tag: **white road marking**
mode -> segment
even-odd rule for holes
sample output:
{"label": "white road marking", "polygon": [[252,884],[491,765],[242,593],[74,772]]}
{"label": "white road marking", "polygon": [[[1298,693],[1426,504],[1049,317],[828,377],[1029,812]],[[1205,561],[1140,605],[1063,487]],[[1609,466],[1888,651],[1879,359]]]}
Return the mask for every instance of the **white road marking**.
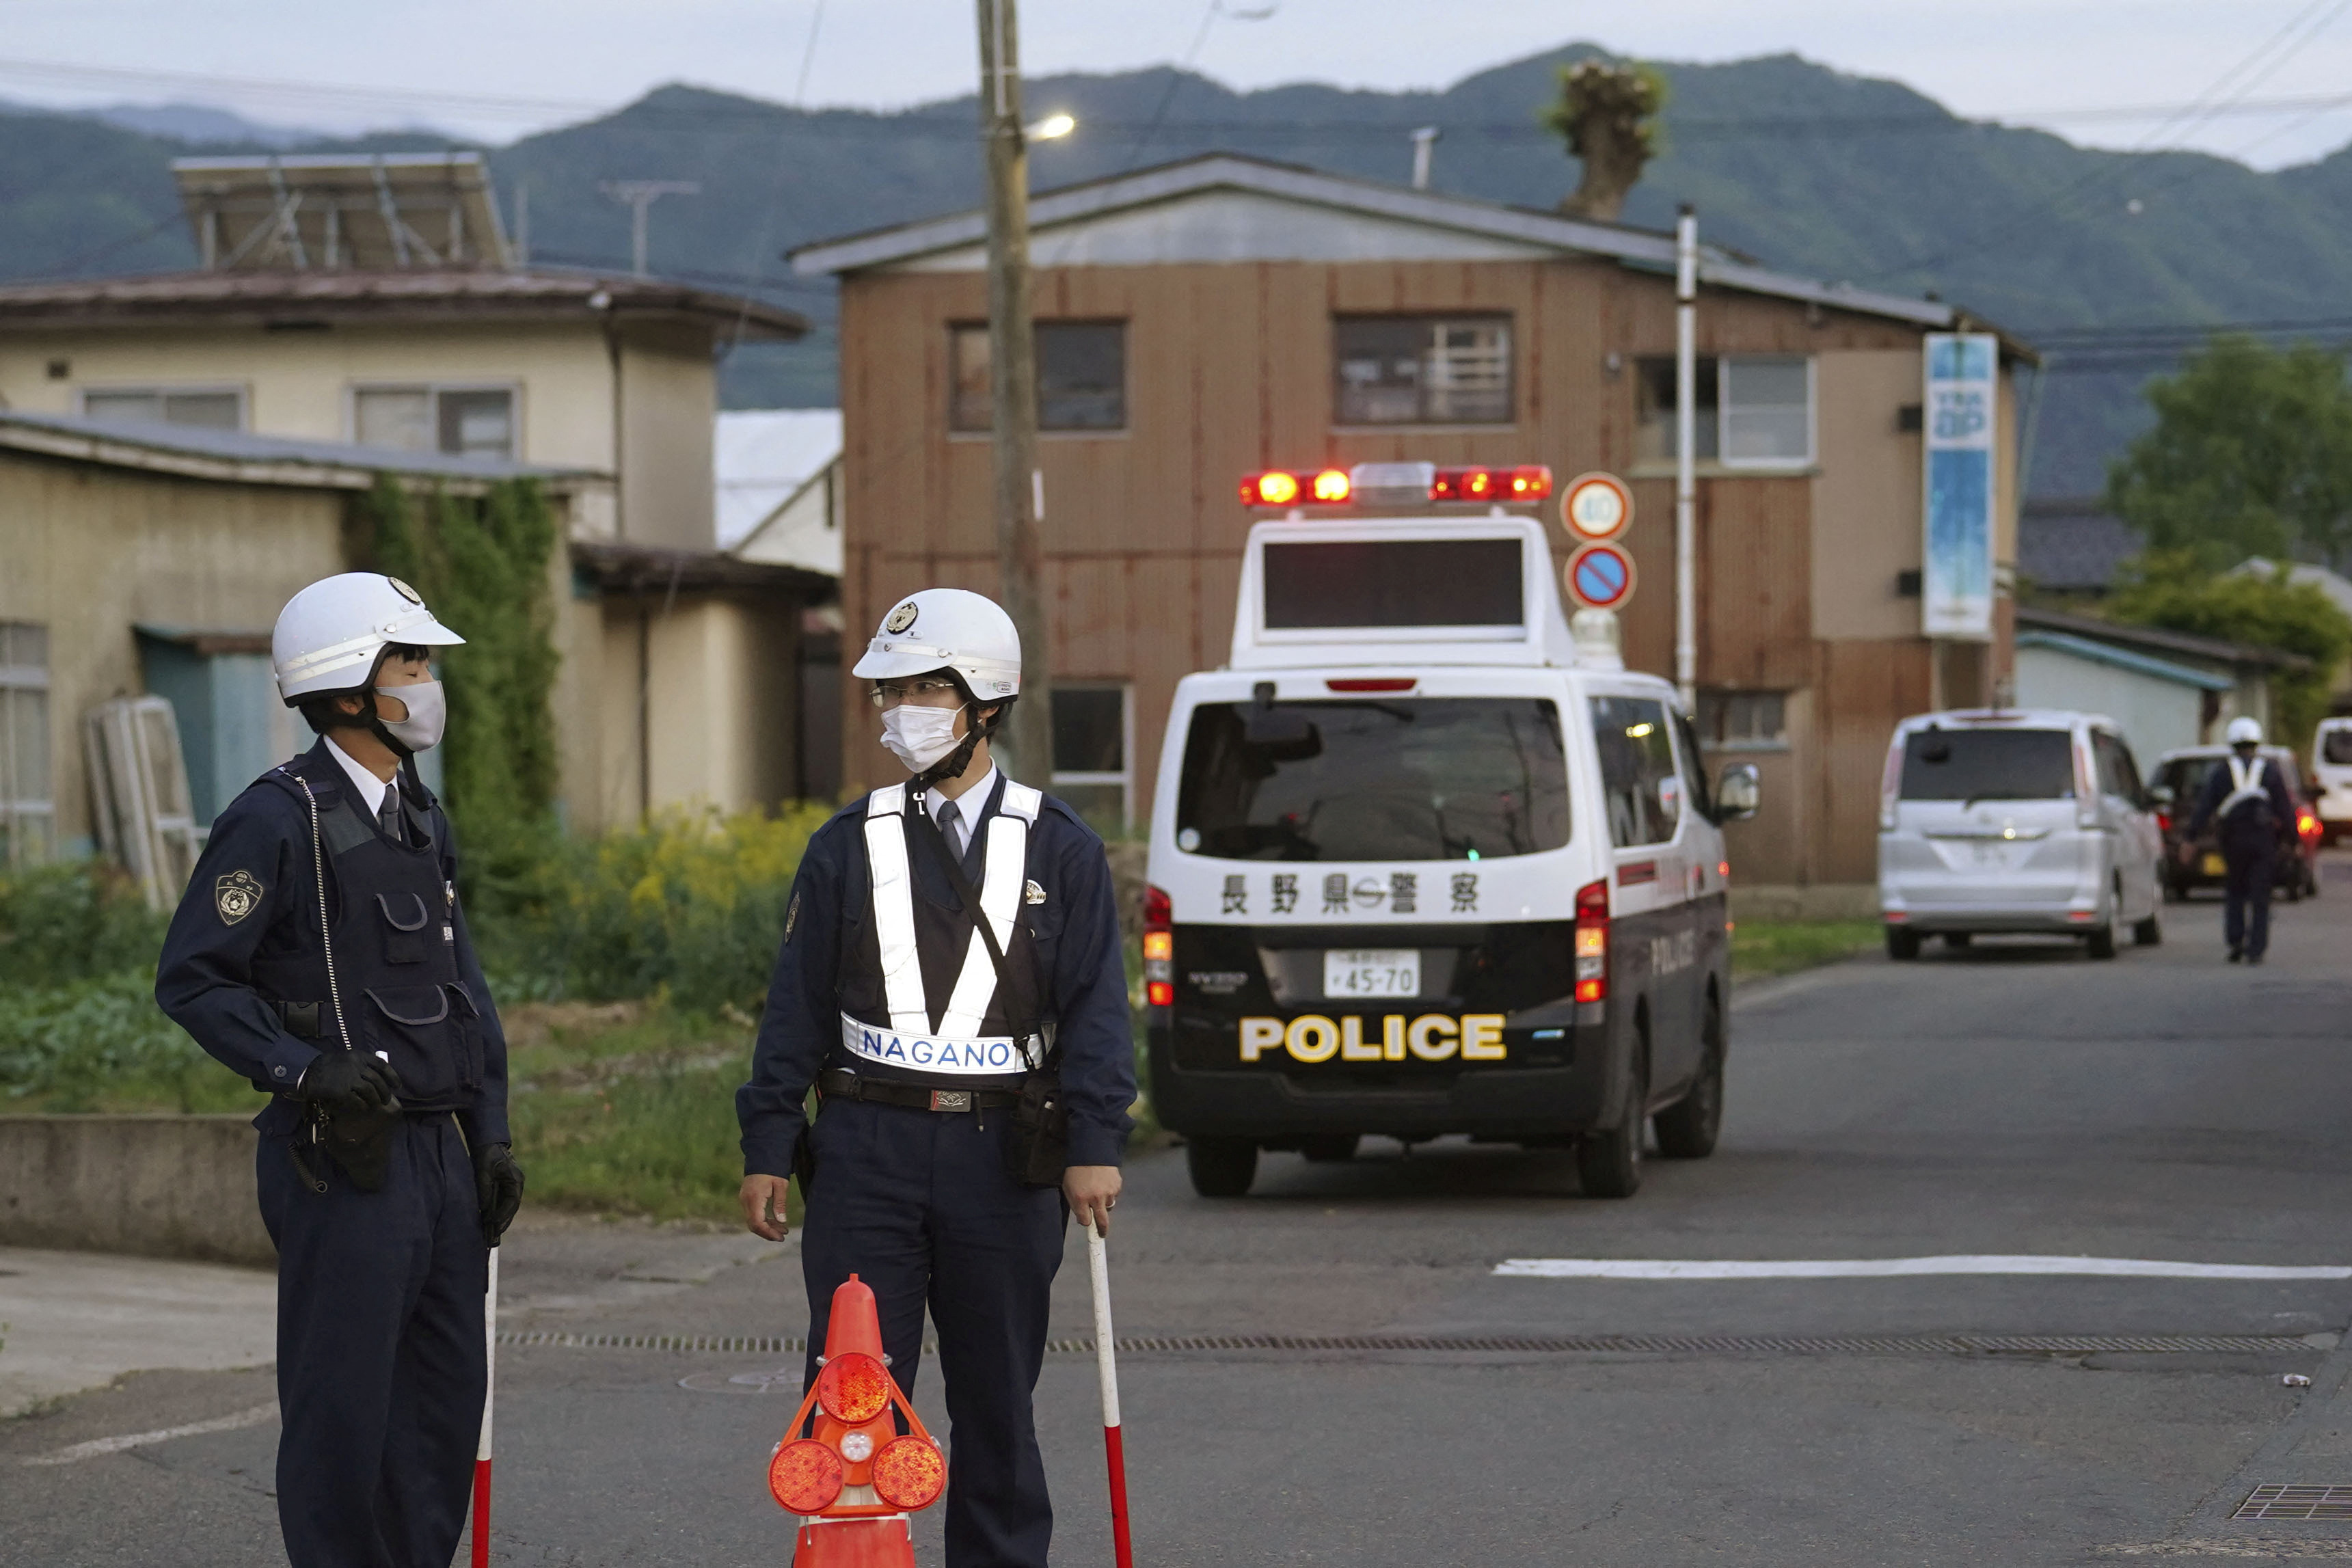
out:
{"label": "white road marking", "polygon": [[1640,1279],[1652,1280],[1818,1279],[1969,1275],[2008,1276],[2074,1276],[2250,1280],[2340,1280],[2352,1279],[2352,1266],[2278,1266],[2221,1264],[2052,1255],[1950,1255],[1896,1258],[1760,1261],[1674,1260],[1600,1258],[1511,1258],[1496,1266],[1494,1275],[1518,1278]]}
{"label": "white road marking", "polygon": [[251,1427],[278,1417],[279,1406],[273,1402],[226,1415],[173,1427],[86,1441],[43,1456],[26,1458],[23,1463],[29,1466],[53,1466],[63,1465],[184,1437]]}

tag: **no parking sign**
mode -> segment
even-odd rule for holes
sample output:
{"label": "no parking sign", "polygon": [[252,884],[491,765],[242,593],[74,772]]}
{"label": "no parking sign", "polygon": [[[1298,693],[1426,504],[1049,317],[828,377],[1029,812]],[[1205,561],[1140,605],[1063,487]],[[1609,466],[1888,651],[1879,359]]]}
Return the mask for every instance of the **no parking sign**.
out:
{"label": "no parking sign", "polygon": [[1630,554],[1621,544],[1598,541],[1582,546],[1570,555],[1563,569],[1564,584],[1571,597],[1582,607],[1613,611],[1621,608],[1630,597],[1635,584],[1635,569]]}

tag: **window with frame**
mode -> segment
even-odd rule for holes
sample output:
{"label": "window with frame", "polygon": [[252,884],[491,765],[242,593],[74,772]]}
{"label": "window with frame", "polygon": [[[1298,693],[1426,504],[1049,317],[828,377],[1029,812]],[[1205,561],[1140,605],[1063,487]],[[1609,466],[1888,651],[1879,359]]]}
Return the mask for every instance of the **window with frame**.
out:
{"label": "window with frame", "polygon": [[1123,684],[1056,683],[1051,690],[1051,722],[1054,753],[1053,791],[1102,831],[1126,833],[1132,822],[1132,751],[1130,688]]}
{"label": "window with frame", "polygon": [[[1733,355],[1703,357],[1696,363],[1694,459],[1731,468],[1807,468],[1814,461],[1814,362],[1806,355]],[[1650,356],[1637,361],[1637,417],[1634,451],[1636,461],[1668,462],[1676,459],[1676,367],[1672,356]]]}
{"label": "window with frame", "polygon": [[48,635],[45,625],[0,621],[0,865],[20,866],[47,861],[55,852],[55,812],[49,705],[50,685]]}
{"label": "window with frame", "polygon": [[1515,417],[1511,318],[1506,315],[1383,315],[1333,318],[1335,422],[1341,426],[1511,424]]}
{"label": "window with frame", "polygon": [[451,455],[516,457],[515,395],[511,388],[414,386],[362,386],[353,391],[353,437],[358,445],[407,451],[436,451]]}
{"label": "window with frame", "polygon": [[1597,697],[1591,700],[1591,721],[1601,765],[1606,815],[1613,844],[1620,848],[1670,842],[1679,827],[1685,795],[1672,740],[1672,722],[1662,700],[1625,697]]}
{"label": "window with frame", "polygon": [[1787,750],[1786,694],[1777,691],[1713,690],[1699,693],[1696,731],[1698,743],[1709,749],[1734,751]]}
{"label": "window with frame", "polygon": [[86,390],[79,395],[82,416],[110,423],[154,423],[231,430],[244,428],[244,395],[236,388],[111,388]]}
{"label": "window with frame", "polygon": [[[1045,431],[1093,432],[1124,430],[1127,426],[1124,321],[1048,321],[1034,323],[1039,429]],[[988,327],[983,323],[956,323],[950,327],[950,430],[976,434],[992,429],[992,353]]]}

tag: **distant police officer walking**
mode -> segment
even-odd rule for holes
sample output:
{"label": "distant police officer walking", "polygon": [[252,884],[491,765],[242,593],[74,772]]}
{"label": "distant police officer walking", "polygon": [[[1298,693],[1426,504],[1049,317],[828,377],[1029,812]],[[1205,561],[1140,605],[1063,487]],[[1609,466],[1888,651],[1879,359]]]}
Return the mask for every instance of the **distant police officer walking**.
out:
{"label": "distant police officer walking", "polygon": [[[1069,1215],[1108,1228],[1135,1087],[1126,985],[1111,881],[1103,844],[1066,805],[1002,773],[986,740],[1021,689],[1020,642],[1009,616],[982,595],[938,588],[913,595],[890,609],[853,673],[872,682],[886,745],[913,775],[847,806],[813,836],[793,887],[750,1080],[737,1095],[746,1169],[740,1197],[752,1231],[782,1239],[787,1174],[799,1174],[807,1208],[803,1250],[813,1381],[834,1290],[854,1271],[875,1289],[893,1371],[912,1390],[927,1309],[936,1328],[952,1436],[945,1537],[949,1568],[1045,1568],[1053,1521],[1031,1405]],[[802,1110],[813,1084],[822,1107],[812,1127]]]}
{"label": "distant police officer walking", "polygon": [[2189,827],[2191,838],[2202,834],[2209,823],[2216,823],[2226,869],[2225,935],[2229,962],[2263,963],[2268,943],[2270,904],[2278,857],[2295,823],[2293,801],[2274,763],[2262,756],[2263,727],[2252,717],[2232,719],[2226,732],[2233,753],[2210,772]]}
{"label": "distant police officer walking", "polygon": [[272,643],[278,690],[321,737],[313,748],[252,784],[218,819],[165,941],[155,993],[162,1007],[215,1057],[275,1099],[257,1119],[259,1208],[279,1254],[278,1377],[283,1426],[275,1477],[281,1532],[293,1568],[448,1568],[462,1531],[485,1392],[484,1300],[488,1258],[520,1205],[523,1180],[509,1152],[504,1039],[455,893],[456,858],[447,820],[407,760],[441,739],[443,694],[425,664],[431,647],[461,643],[404,583],[375,574],[345,574],[311,584],[284,607]]}

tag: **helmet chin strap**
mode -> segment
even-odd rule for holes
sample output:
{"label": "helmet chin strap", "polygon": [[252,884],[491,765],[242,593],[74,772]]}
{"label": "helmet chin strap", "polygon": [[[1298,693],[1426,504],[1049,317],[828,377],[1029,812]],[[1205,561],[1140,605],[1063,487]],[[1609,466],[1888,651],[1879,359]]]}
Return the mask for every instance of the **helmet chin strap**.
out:
{"label": "helmet chin strap", "polygon": [[[929,767],[916,774],[909,781],[909,792],[916,795],[927,793],[941,780],[961,777],[969,768],[978,744],[992,734],[1002,718],[1003,710],[1000,705],[996,715],[985,721],[969,716],[966,734],[954,750]],[[974,716],[980,704],[974,700],[966,702],[960,710]]]}
{"label": "helmet chin strap", "polygon": [[374,689],[371,686],[358,693],[364,705],[362,715],[364,728],[403,762],[412,758],[415,752],[389,731],[378,709]]}

